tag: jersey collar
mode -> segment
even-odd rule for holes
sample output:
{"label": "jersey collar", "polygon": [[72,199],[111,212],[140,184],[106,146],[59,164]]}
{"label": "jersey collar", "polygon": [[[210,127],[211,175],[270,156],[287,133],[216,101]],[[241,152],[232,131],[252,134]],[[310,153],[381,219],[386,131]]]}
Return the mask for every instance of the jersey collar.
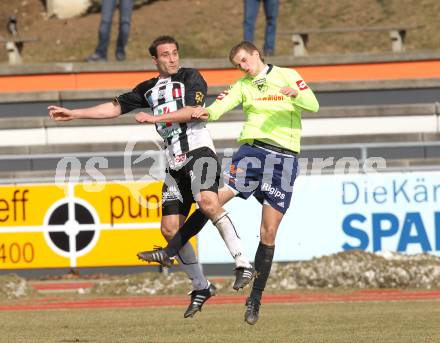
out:
{"label": "jersey collar", "polygon": [[271,64],[267,64],[265,67],[259,74],[252,78],[253,80],[257,80],[263,78],[264,78],[270,73],[273,68],[273,65]]}

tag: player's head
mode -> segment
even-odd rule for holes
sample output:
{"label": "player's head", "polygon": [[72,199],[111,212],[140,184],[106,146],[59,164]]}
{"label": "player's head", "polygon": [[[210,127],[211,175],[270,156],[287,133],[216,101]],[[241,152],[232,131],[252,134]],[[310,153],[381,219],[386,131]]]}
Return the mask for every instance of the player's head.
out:
{"label": "player's head", "polygon": [[251,76],[255,76],[265,67],[264,60],[261,53],[253,43],[246,41],[242,41],[231,49],[229,57],[231,63],[242,71]]}
{"label": "player's head", "polygon": [[153,62],[157,67],[161,76],[166,77],[177,73],[177,72],[180,67],[179,54],[178,55],[179,46],[178,42],[174,38],[170,36],[159,36],[153,41],[149,47],[149,52],[152,58]]}

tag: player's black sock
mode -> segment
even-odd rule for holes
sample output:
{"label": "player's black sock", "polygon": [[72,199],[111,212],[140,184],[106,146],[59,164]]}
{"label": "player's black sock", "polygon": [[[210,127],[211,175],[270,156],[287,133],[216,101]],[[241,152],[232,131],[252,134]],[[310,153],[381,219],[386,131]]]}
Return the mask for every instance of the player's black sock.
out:
{"label": "player's black sock", "polygon": [[270,272],[272,264],[274,254],[275,246],[269,246],[264,244],[260,241],[255,257],[255,268],[257,272],[257,275],[254,281],[252,289],[250,296],[257,299],[261,301],[262,294],[265,288]]}
{"label": "player's black sock", "polygon": [[176,256],[178,252],[186,243],[189,239],[197,234],[204,226],[208,222],[208,217],[203,214],[200,210],[196,210],[186,221],[183,226],[179,229],[173,238],[169,241],[167,246],[164,250],[167,255],[171,257]]}

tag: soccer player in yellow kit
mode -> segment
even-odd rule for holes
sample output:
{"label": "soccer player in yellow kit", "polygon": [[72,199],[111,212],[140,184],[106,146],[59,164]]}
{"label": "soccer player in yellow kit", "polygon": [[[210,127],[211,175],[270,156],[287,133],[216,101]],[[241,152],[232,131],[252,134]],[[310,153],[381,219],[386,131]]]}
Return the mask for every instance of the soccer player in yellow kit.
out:
{"label": "soccer player in yellow kit", "polygon": [[[222,205],[237,195],[245,199],[252,195],[262,204],[262,219],[260,229],[260,241],[255,257],[255,267],[257,274],[250,295],[246,301],[245,321],[252,325],[257,322],[262,295],[269,276],[274,254],[276,233],[283,217],[290,204],[294,182],[298,172],[298,163],[297,156],[300,151],[301,125],[301,110],[317,112],[319,105],[315,95],[298,73],[294,69],[277,67],[269,64],[265,64],[260,52],[252,43],[244,41],[233,47],[229,57],[232,64],[244,72],[245,76],[232,85],[229,90],[220,94],[212,105],[206,108],[196,108],[191,116],[195,119],[214,121],[241,103],[246,117],[243,129],[238,140],[242,144],[237,152],[233,155],[230,170],[226,175],[225,186],[219,190],[219,200]],[[200,232],[201,226],[184,225],[163,251],[167,256],[175,256],[175,251],[192,236]],[[144,119],[149,122],[174,121],[184,120],[175,116],[167,115]],[[197,211],[192,216],[199,216],[201,224],[203,215]]]}

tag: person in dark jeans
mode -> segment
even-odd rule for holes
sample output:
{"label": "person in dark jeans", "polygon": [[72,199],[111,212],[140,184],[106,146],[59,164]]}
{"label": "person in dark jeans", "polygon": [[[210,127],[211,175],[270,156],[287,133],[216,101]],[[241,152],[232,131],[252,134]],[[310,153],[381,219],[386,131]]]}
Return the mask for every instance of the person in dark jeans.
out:
{"label": "person in dark jeans", "polygon": [[279,0],[244,0],[244,19],[243,23],[244,37],[244,41],[254,42],[255,25],[259,10],[260,4],[262,1],[266,19],[265,36],[263,49],[266,56],[270,56],[274,54],[275,48],[276,29],[279,5]]}
{"label": "person in dark jeans", "polygon": [[133,4],[133,0],[102,0],[101,15],[101,20],[99,29],[98,44],[94,54],[86,58],[86,62],[107,61],[107,53],[110,37],[113,14],[118,1],[119,3],[119,11],[120,15],[119,20],[119,28],[115,56],[117,61],[122,61],[126,59],[125,47],[128,41],[130,29]]}

